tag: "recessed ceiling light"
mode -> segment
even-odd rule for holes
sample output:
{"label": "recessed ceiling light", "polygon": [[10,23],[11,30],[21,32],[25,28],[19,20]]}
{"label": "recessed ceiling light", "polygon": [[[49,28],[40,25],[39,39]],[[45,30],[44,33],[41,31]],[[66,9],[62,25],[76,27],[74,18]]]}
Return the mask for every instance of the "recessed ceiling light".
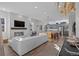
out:
{"label": "recessed ceiling light", "polygon": [[7,10],[4,8],[0,8],[0,10],[5,11]]}
{"label": "recessed ceiling light", "polygon": [[61,8],[60,4],[58,7]]}
{"label": "recessed ceiling light", "polygon": [[47,14],[47,12],[44,12],[44,14]]}
{"label": "recessed ceiling light", "polygon": [[22,18],[24,16],[20,15],[18,17]]}
{"label": "recessed ceiling light", "polygon": [[12,11],[5,8],[0,8],[0,10],[7,12],[11,12]]}
{"label": "recessed ceiling light", "polygon": [[34,8],[38,8],[36,5]]}

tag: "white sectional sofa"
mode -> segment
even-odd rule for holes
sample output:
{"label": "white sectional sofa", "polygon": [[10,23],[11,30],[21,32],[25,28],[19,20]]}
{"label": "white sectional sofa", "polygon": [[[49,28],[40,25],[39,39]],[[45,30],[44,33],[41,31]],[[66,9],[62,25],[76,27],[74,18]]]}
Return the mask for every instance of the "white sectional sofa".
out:
{"label": "white sectional sofa", "polygon": [[17,37],[13,38],[10,42],[10,45],[13,49],[18,55],[23,55],[28,52],[42,44],[46,42],[47,40],[48,42],[48,38],[46,34],[44,34],[42,35],[35,36],[31,37]]}

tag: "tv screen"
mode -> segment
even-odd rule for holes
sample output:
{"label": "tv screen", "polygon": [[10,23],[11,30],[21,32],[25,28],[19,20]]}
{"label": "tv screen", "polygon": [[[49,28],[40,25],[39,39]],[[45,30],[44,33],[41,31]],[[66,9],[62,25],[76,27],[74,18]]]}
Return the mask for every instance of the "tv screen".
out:
{"label": "tv screen", "polygon": [[25,27],[25,22],[24,21],[20,21],[14,20],[14,27]]}

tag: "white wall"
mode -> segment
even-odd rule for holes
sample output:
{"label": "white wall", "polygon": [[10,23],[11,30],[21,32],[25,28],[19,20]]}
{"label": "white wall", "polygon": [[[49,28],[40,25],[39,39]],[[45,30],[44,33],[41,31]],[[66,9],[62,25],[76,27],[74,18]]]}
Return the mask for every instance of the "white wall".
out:
{"label": "white wall", "polygon": [[42,32],[44,30],[40,30],[40,25],[42,25],[43,27],[42,21],[36,20],[38,19],[31,18],[30,24],[31,22],[32,26],[32,30],[37,32],[38,33]]}
{"label": "white wall", "polygon": [[[34,24],[32,28],[32,29],[38,33],[41,32],[39,26],[42,25],[43,25],[42,22],[34,18],[27,17],[16,13],[10,12],[0,11],[0,17],[5,19],[5,31],[3,32],[2,33],[3,38],[6,39],[12,39],[14,36],[14,32],[24,32],[24,36],[22,37],[25,37],[30,36],[32,32],[30,30],[30,24],[28,23],[30,23],[29,19],[31,19],[31,22],[35,23]],[[25,28],[27,28],[26,30],[22,29],[24,30],[13,30],[10,28],[14,28],[14,20],[25,21]]]}
{"label": "white wall", "polygon": [[79,39],[79,3],[76,3],[76,37],[78,37]]}
{"label": "white wall", "polygon": [[0,18],[4,18],[5,22],[5,29],[4,30],[6,31],[2,32],[3,39],[7,39],[9,36],[10,34],[10,30],[9,32],[10,28],[9,30],[9,23],[10,25],[9,20],[10,20],[9,13],[4,11],[1,11],[0,9]]}
{"label": "white wall", "polygon": [[[2,33],[3,38],[6,39],[10,39],[14,37],[14,32],[24,32],[24,36],[30,36],[31,32],[30,34],[29,25],[28,17],[25,17],[25,16],[14,13],[11,12],[9,13],[10,12],[0,11],[0,18],[4,18],[5,20],[5,31],[3,32]],[[14,20],[25,21],[25,27],[28,29],[24,30],[11,30],[12,27],[14,27]]]}
{"label": "white wall", "polygon": [[[10,13],[10,39],[11,38],[15,37],[14,36],[14,32],[24,32],[24,36],[21,37],[24,37],[30,36],[29,24],[28,17],[23,16],[18,14],[12,13]],[[25,28],[28,28],[24,30],[25,29],[17,30],[12,30],[11,28],[14,28],[14,20],[24,21],[25,23]]]}
{"label": "white wall", "polygon": [[71,12],[69,15],[69,36],[71,36],[73,32],[72,31],[72,27],[75,20],[75,16],[76,18],[75,13],[76,12]]}

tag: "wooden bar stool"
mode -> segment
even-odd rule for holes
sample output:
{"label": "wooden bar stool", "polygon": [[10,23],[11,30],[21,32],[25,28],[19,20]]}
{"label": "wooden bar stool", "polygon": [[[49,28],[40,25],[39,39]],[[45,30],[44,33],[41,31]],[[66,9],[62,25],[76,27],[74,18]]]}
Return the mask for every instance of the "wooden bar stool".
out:
{"label": "wooden bar stool", "polygon": [[51,42],[53,41],[52,37],[52,33],[50,32],[48,32],[48,41]]}

